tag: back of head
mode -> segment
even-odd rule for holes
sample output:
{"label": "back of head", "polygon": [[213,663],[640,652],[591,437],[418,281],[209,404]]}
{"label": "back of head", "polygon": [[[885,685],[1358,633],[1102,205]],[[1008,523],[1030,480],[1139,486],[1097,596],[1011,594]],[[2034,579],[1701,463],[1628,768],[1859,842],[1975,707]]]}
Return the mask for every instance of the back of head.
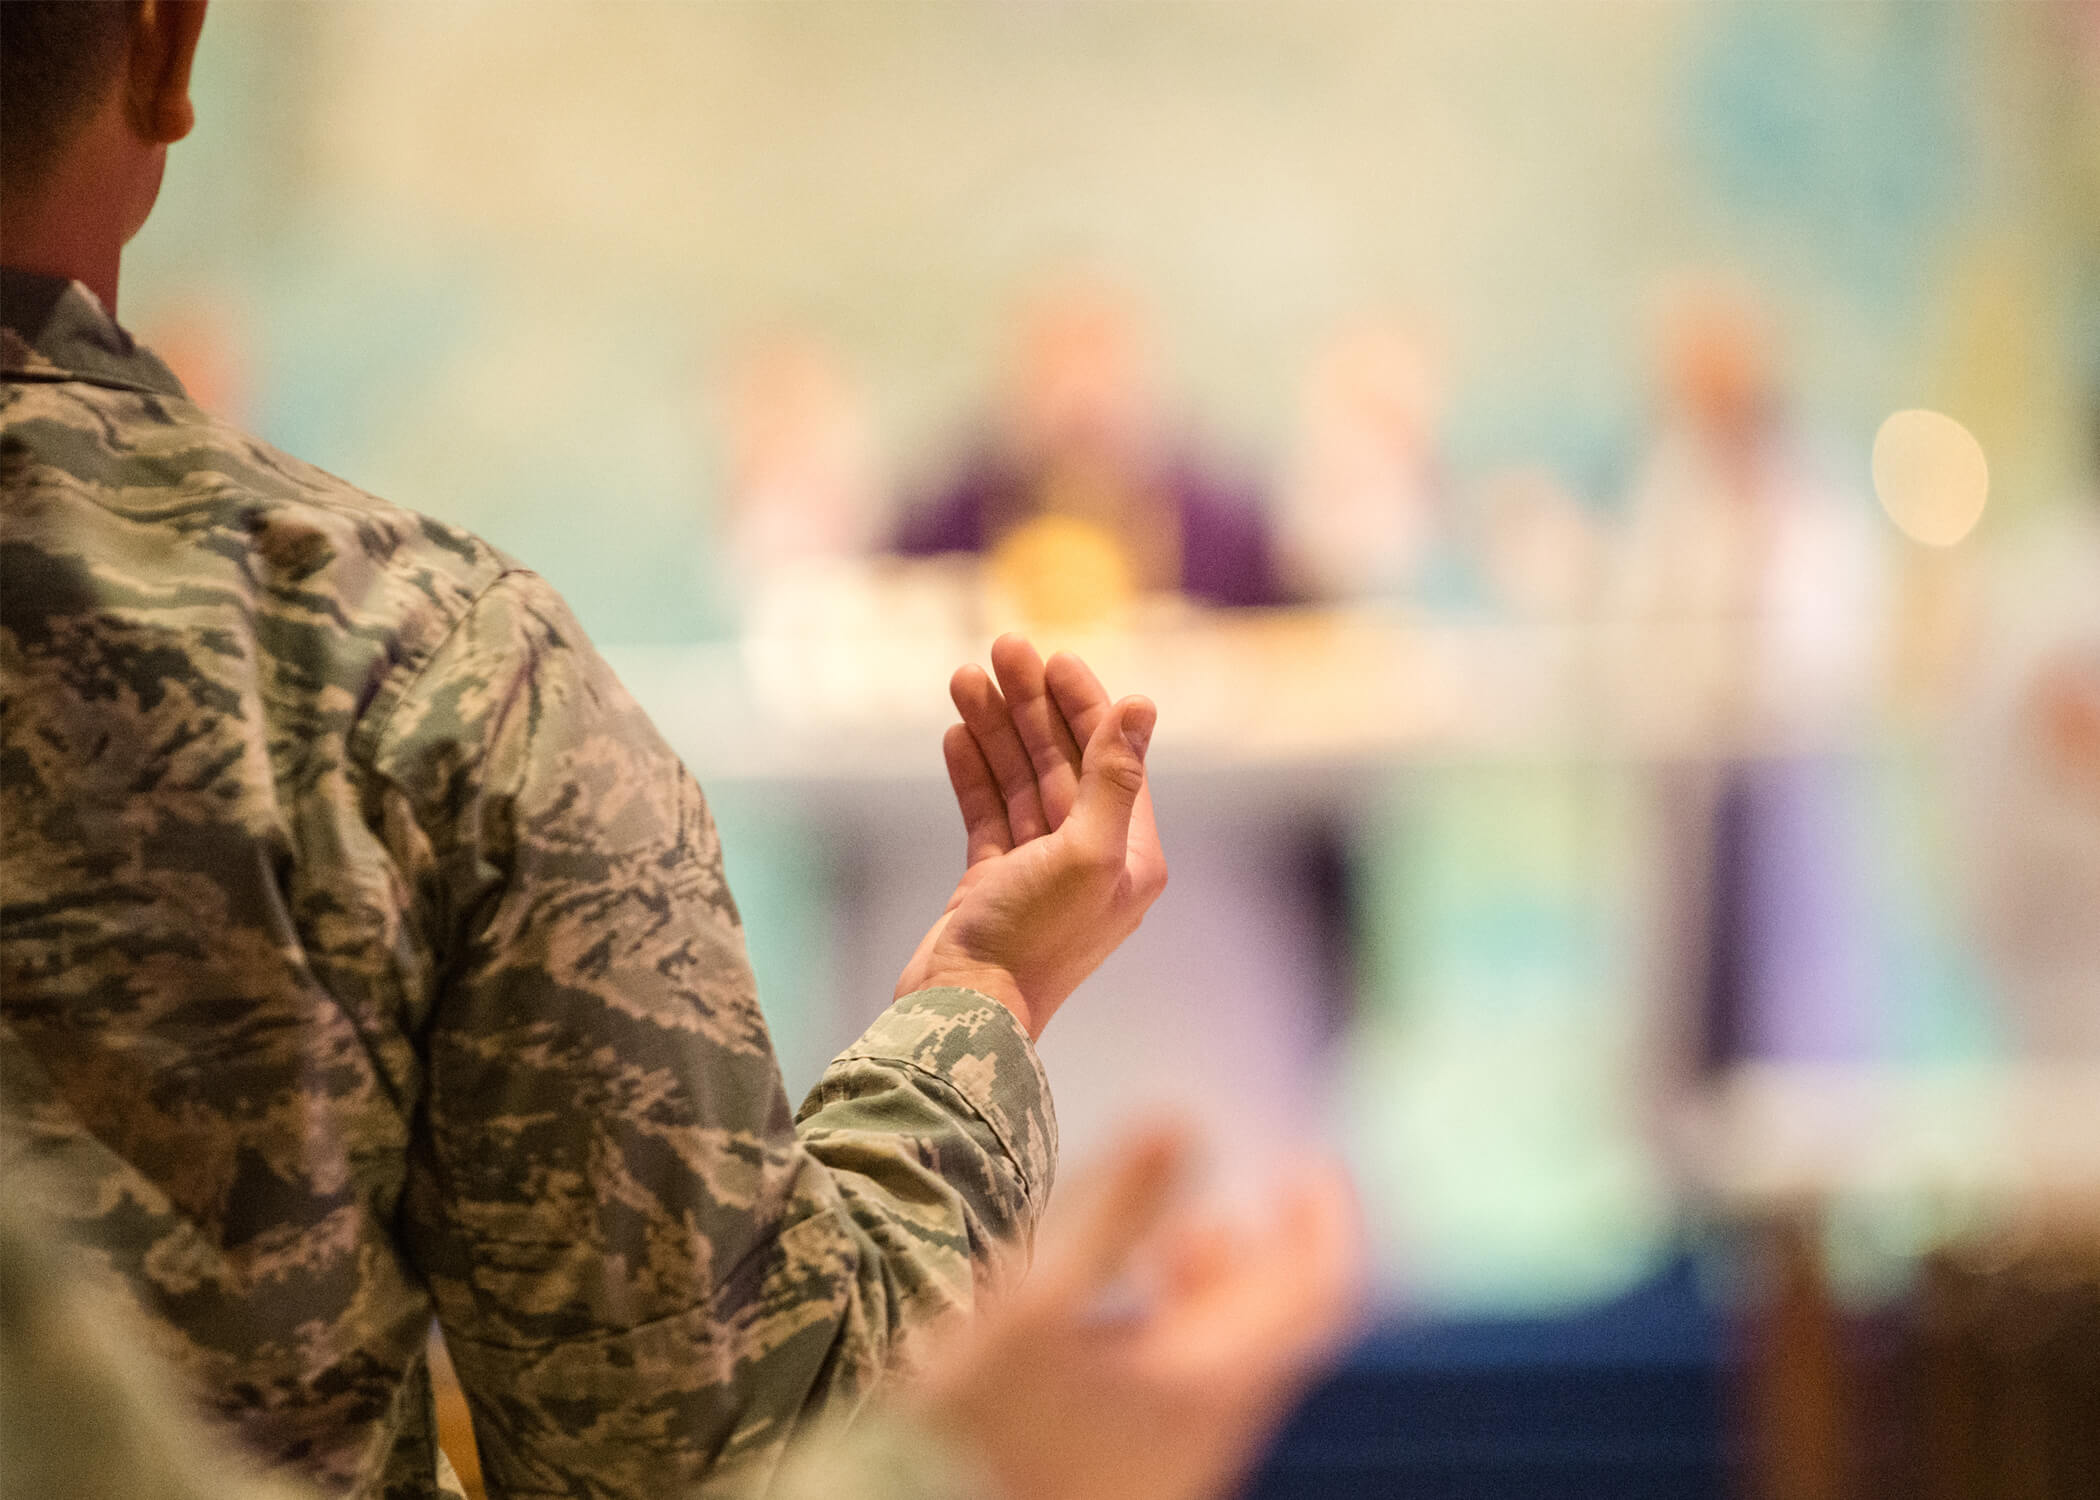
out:
{"label": "back of head", "polygon": [[70,137],[118,82],[128,34],[139,11],[139,0],[0,0],[0,190],[10,198],[32,196]]}

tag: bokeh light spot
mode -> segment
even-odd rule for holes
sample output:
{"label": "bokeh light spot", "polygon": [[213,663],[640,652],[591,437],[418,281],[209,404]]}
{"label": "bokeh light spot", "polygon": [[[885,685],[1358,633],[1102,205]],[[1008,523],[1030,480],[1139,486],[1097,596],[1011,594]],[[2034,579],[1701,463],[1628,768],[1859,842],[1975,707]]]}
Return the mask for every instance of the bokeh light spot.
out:
{"label": "bokeh light spot", "polygon": [[1971,531],[1984,510],[1989,488],[1988,464],[1980,443],[1960,422],[1940,413],[1921,408],[1895,412],[1882,423],[1873,445],[1872,470],[1875,489],[1886,512],[1905,534],[1922,544],[1945,547],[1957,543]]}

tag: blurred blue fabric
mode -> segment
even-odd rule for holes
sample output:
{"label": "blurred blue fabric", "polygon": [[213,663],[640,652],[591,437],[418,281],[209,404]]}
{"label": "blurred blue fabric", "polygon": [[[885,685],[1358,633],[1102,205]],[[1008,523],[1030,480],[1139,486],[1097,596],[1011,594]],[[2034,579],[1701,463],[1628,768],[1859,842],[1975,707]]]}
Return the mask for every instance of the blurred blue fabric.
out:
{"label": "blurred blue fabric", "polygon": [[1373,1331],[1299,1408],[1246,1493],[1250,1500],[1329,1500],[1338,1496],[1415,1500],[1537,1500],[1611,1496],[1615,1500],[1689,1500],[1725,1492],[1732,1465],[1724,1433],[1727,1326],[1692,1256],[1683,1256],[1627,1295],[1562,1318],[1388,1323]]}

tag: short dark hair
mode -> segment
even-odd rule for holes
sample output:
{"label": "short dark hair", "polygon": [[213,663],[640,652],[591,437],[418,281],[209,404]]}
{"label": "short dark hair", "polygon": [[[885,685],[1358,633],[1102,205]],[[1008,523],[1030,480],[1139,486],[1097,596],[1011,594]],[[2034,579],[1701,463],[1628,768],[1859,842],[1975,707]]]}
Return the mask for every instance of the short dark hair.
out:
{"label": "short dark hair", "polygon": [[34,188],[105,92],[124,55],[124,44],[139,9],[139,0],[0,0],[0,189],[10,194]]}

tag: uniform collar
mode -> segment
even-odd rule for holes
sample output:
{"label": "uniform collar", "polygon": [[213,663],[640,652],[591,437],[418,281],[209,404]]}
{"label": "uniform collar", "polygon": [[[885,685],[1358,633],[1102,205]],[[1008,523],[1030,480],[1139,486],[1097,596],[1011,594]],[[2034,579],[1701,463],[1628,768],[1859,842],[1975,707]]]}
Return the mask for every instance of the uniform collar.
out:
{"label": "uniform collar", "polygon": [[107,312],[93,292],[80,282],[0,267],[0,376],[10,379],[72,380],[186,399],[181,383],[159,358],[140,345]]}

